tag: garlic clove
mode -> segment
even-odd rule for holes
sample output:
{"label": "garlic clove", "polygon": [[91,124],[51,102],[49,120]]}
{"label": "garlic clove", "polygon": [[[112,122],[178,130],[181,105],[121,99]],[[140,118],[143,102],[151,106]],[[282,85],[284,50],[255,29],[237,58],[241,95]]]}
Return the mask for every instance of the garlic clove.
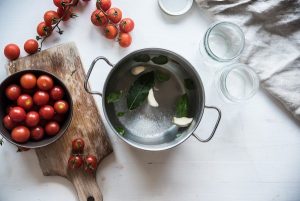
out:
{"label": "garlic clove", "polygon": [[193,118],[181,117],[182,118],[173,117],[173,121],[172,122],[176,125],[180,127],[186,127],[190,125],[193,120]]}
{"label": "garlic clove", "polygon": [[135,67],[131,69],[131,73],[134,75],[138,75],[144,71],[145,71],[145,67],[143,66],[139,66]]}
{"label": "garlic clove", "polygon": [[153,90],[152,87],[149,91],[148,96],[148,102],[150,106],[154,107],[158,107],[159,105],[156,100],[154,96]]}

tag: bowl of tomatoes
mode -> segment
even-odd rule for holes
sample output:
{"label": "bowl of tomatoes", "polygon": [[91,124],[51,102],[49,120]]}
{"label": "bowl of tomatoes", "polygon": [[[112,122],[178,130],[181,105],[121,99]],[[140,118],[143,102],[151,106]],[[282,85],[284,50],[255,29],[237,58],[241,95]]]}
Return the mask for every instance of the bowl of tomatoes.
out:
{"label": "bowl of tomatoes", "polygon": [[73,105],[71,96],[65,84],[56,76],[48,72],[40,70],[25,70],[13,74],[6,78],[0,85],[0,116],[1,120],[0,128],[0,132],[5,139],[18,146],[26,148],[39,148],[50,144],[61,138],[71,123],[72,115],[72,107]]}

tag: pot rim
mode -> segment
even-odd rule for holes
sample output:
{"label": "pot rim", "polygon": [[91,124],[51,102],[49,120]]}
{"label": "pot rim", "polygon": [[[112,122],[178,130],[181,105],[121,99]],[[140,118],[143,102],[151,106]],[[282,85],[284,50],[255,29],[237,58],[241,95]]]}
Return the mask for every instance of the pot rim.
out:
{"label": "pot rim", "polygon": [[[166,49],[160,48],[145,48],[137,50],[136,50],[128,54],[121,59],[115,64],[114,64],[112,69],[107,76],[102,90],[102,105],[105,117],[110,127],[118,137],[130,145],[134,147],[142,150],[151,151],[159,151],[166,150],[170,149],[179,145],[188,139],[193,133],[197,128],[200,123],[201,120],[204,112],[205,104],[205,93],[203,84],[201,79],[198,73],[192,64],[186,59],[182,56],[172,51]],[[136,54],[146,51],[153,51],[171,54],[186,63],[191,70],[192,70],[196,77],[201,87],[202,93],[203,91],[202,98],[202,109],[201,109],[199,117],[196,122],[192,129],[192,131],[179,141],[173,144],[164,147],[154,148],[150,148],[146,145],[141,144],[137,143],[134,143],[121,135],[116,131],[114,127],[111,123],[107,113],[105,105],[106,89],[108,82],[112,75],[119,67],[120,63]],[[200,92],[199,95],[200,97]]]}

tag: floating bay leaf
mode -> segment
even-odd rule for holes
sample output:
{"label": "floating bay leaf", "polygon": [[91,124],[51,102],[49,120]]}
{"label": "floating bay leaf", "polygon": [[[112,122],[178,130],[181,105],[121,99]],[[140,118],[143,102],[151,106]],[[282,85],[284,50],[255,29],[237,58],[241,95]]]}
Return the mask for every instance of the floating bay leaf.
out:
{"label": "floating bay leaf", "polygon": [[151,59],[149,55],[145,54],[141,54],[133,58],[134,61],[139,62],[147,62],[151,60],[149,59]]}
{"label": "floating bay leaf", "polygon": [[187,117],[188,113],[188,98],[187,94],[185,94],[181,96],[177,102],[176,107],[176,115],[178,118],[183,117]]}
{"label": "floating bay leaf", "polygon": [[166,56],[160,55],[155,57],[154,56],[151,60],[156,64],[161,65],[168,63],[168,58]]}

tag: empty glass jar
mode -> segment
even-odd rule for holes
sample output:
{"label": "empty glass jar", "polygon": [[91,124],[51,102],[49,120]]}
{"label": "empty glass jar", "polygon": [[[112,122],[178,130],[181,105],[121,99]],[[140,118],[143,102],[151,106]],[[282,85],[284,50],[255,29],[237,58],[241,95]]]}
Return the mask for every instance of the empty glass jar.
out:
{"label": "empty glass jar", "polygon": [[239,26],[233,23],[229,22],[218,22],[211,25],[206,32],[204,36],[200,42],[200,46],[199,46],[201,54],[205,60],[205,62],[222,63],[229,63],[233,62],[239,58],[244,48],[245,42],[245,38],[243,32]]}
{"label": "empty glass jar", "polygon": [[240,102],[245,101],[249,99],[254,96],[257,91],[259,87],[259,80],[257,75],[251,68],[244,64],[238,63],[231,65],[223,68],[218,71],[215,78],[215,83],[217,90],[222,97],[227,101],[232,102]]}

